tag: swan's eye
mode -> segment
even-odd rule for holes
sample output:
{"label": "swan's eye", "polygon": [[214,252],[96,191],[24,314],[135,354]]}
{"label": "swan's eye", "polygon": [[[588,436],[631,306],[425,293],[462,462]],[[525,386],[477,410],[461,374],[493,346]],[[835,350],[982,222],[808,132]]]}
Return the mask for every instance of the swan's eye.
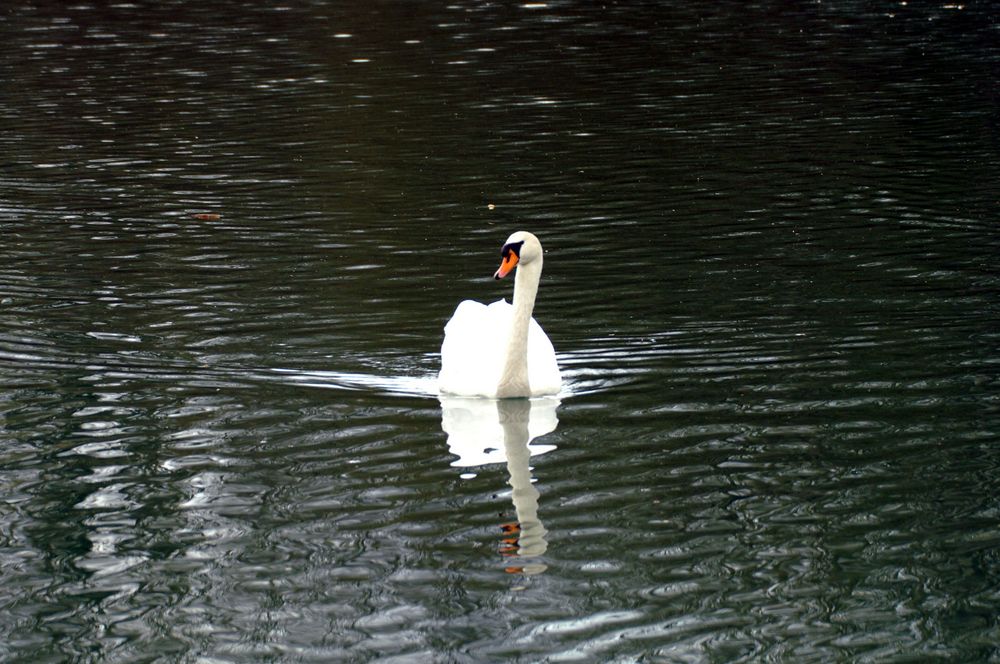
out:
{"label": "swan's eye", "polygon": [[523,245],[523,241],[521,242],[513,243],[505,245],[502,249],[501,254],[503,260],[507,260],[512,252],[519,259],[520,250]]}

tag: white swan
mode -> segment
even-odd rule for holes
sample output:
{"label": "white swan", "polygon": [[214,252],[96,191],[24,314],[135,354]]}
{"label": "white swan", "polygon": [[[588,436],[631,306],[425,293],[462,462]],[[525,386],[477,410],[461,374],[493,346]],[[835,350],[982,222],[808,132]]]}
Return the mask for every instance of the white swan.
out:
{"label": "white swan", "polygon": [[511,235],[501,250],[502,262],[494,277],[501,280],[517,266],[512,306],[502,299],[487,306],[471,300],[461,301],[446,326],[441,351],[441,368],[438,381],[440,391],[447,394],[496,398],[525,397],[557,394],[561,388],[561,378],[552,344],[532,315],[542,269],[543,251],[538,239],[532,233],[521,231]]}

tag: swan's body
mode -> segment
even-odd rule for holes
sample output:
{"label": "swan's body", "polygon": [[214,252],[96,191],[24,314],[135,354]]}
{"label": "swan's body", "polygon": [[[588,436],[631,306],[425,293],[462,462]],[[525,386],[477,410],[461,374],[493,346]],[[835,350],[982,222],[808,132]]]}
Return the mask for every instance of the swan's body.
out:
{"label": "swan's body", "polygon": [[552,344],[532,315],[542,268],[542,248],[535,235],[521,231],[510,236],[502,249],[503,263],[495,275],[497,279],[504,277],[516,266],[513,305],[501,300],[488,306],[469,300],[460,303],[445,328],[445,335],[441,350],[442,362],[438,386],[442,393],[496,398],[525,397],[557,394],[561,388],[561,378]]}

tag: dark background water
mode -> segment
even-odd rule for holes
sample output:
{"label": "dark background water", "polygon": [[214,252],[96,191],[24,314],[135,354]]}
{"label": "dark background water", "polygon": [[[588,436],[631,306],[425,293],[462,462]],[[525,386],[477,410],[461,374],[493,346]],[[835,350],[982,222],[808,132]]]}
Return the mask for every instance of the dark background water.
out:
{"label": "dark background water", "polygon": [[[0,639],[4,661],[913,661],[991,661],[999,657],[1000,285],[999,19],[979,3],[291,3],[254,7],[237,2],[6,3],[0,12]],[[498,414],[439,403],[432,388],[442,327],[458,300],[509,297],[511,284],[490,279],[504,238],[519,227],[539,234],[548,254],[536,315],[555,344],[568,383],[555,414],[505,405]],[[473,465],[441,426],[459,421],[473,452],[491,448],[492,463]]]}

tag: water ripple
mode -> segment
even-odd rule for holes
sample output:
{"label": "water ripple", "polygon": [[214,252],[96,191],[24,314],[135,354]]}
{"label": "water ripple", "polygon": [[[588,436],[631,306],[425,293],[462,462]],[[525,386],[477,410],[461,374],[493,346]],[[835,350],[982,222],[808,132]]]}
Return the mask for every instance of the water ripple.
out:
{"label": "water ripple", "polygon": [[[996,655],[998,341],[994,19],[976,5],[775,5],[596,6],[572,2],[478,3],[458,0],[443,7],[277,5],[218,12],[218,7],[79,4],[11,8],[0,61],[0,190],[0,433],[0,579],[0,657],[28,661],[121,660],[530,661],[990,659]],[[538,232],[547,250],[536,316],[553,339],[567,383],[558,403],[446,403],[433,385],[443,324],[459,300],[509,298],[511,284],[491,279],[502,238],[521,226]]]}

